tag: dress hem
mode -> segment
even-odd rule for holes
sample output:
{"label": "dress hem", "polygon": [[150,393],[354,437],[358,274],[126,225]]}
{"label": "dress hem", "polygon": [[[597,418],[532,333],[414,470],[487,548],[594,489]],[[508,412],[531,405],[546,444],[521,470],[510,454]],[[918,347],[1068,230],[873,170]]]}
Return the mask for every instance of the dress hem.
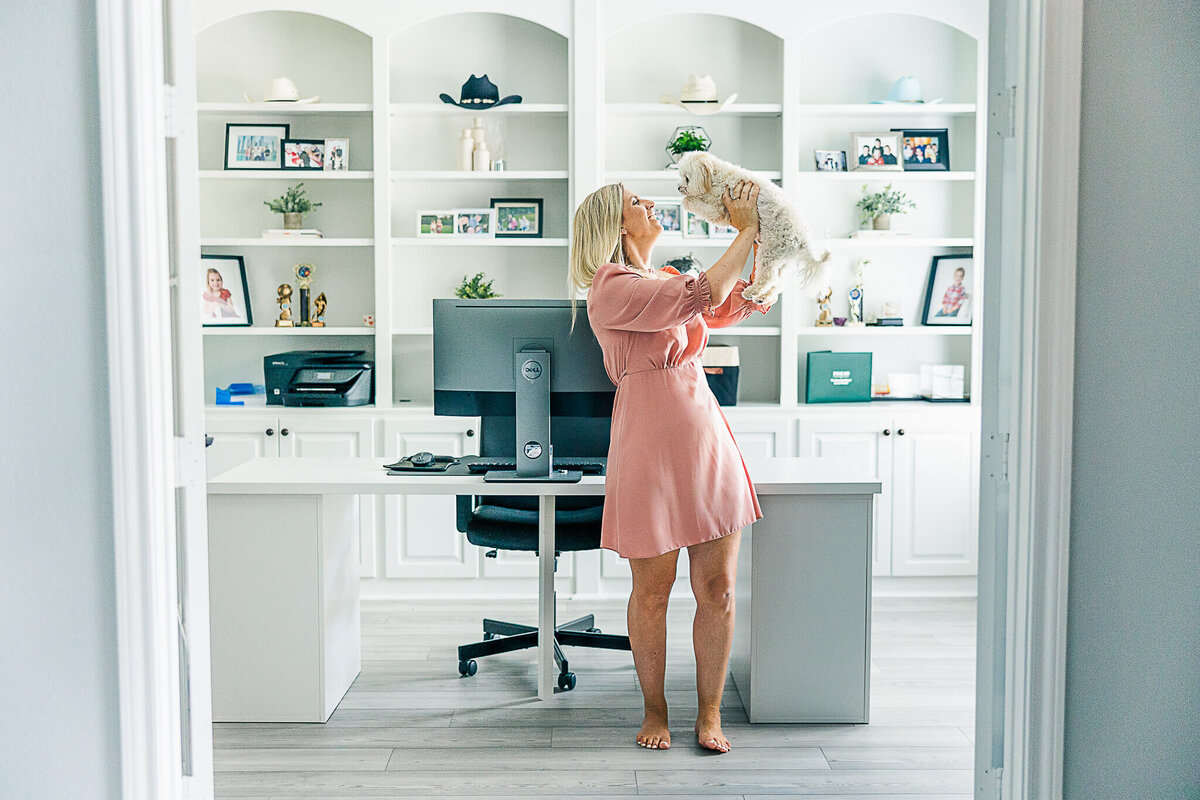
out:
{"label": "dress hem", "polygon": [[620,551],[615,548],[606,546],[601,544],[600,549],[608,550],[615,553],[620,557],[625,559],[636,558],[651,558],[659,556],[691,546],[719,539],[739,531],[763,518],[763,516],[759,515],[741,525],[726,531],[695,542],[684,544],[646,556],[629,556],[623,555]]}

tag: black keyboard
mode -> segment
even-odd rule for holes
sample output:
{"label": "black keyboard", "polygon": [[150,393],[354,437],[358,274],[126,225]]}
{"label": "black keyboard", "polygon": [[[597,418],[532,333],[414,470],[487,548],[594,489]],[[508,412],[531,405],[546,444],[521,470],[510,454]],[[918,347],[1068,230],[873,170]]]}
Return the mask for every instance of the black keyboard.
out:
{"label": "black keyboard", "polygon": [[[603,474],[606,464],[606,459],[593,457],[556,457],[553,461],[553,467],[557,469],[566,469],[580,471],[586,474]],[[516,470],[515,459],[508,457],[474,457],[467,464],[469,471],[476,474],[484,473],[490,470]]]}

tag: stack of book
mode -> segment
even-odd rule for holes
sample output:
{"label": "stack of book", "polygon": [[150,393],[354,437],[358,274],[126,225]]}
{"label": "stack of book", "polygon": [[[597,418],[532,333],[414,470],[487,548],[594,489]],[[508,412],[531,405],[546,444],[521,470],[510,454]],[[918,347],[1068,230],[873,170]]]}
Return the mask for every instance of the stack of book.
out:
{"label": "stack of book", "polygon": [[322,233],[317,229],[305,229],[264,229],[262,232],[262,238],[322,238]]}

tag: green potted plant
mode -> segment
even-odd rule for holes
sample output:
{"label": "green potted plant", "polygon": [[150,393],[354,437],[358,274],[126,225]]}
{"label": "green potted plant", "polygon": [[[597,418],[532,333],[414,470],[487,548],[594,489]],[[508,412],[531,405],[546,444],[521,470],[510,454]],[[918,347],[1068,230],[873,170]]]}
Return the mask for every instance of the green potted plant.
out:
{"label": "green potted plant", "polygon": [[711,146],[711,140],[701,126],[683,126],[676,128],[666,148],[667,152],[671,159],[670,166],[674,166],[685,153],[696,151],[707,151]]}
{"label": "green potted plant", "polygon": [[455,290],[455,296],[464,299],[488,299],[502,296],[492,290],[493,280],[484,280],[485,273],[479,272],[473,277],[464,276],[462,283]]}
{"label": "green potted plant", "polygon": [[305,196],[302,182],[288,188],[283,196],[264,202],[272,212],[284,214],[284,229],[293,230],[302,228],[302,215],[322,206],[321,202],[313,202]]}
{"label": "green potted plant", "polygon": [[886,185],[882,191],[874,193],[868,193],[866,183],[862,187],[863,196],[856,203],[862,214],[862,224],[865,228],[869,223],[874,230],[890,230],[890,218],[892,214],[900,214],[905,213],[907,209],[915,209],[916,204],[902,192],[898,190],[894,190],[892,184]]}

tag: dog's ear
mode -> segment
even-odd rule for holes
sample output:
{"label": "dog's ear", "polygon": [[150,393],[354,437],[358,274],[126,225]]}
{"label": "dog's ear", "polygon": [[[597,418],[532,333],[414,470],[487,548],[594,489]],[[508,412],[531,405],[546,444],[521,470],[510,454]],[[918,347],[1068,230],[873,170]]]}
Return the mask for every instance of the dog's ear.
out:
{"label": "dog's ear", "polygon": [[695,166],[694,174],[699,180],[701,193],[707,194],[712,190],[713,174],[712,158],[704,153],[697,153],[693,162]]}

